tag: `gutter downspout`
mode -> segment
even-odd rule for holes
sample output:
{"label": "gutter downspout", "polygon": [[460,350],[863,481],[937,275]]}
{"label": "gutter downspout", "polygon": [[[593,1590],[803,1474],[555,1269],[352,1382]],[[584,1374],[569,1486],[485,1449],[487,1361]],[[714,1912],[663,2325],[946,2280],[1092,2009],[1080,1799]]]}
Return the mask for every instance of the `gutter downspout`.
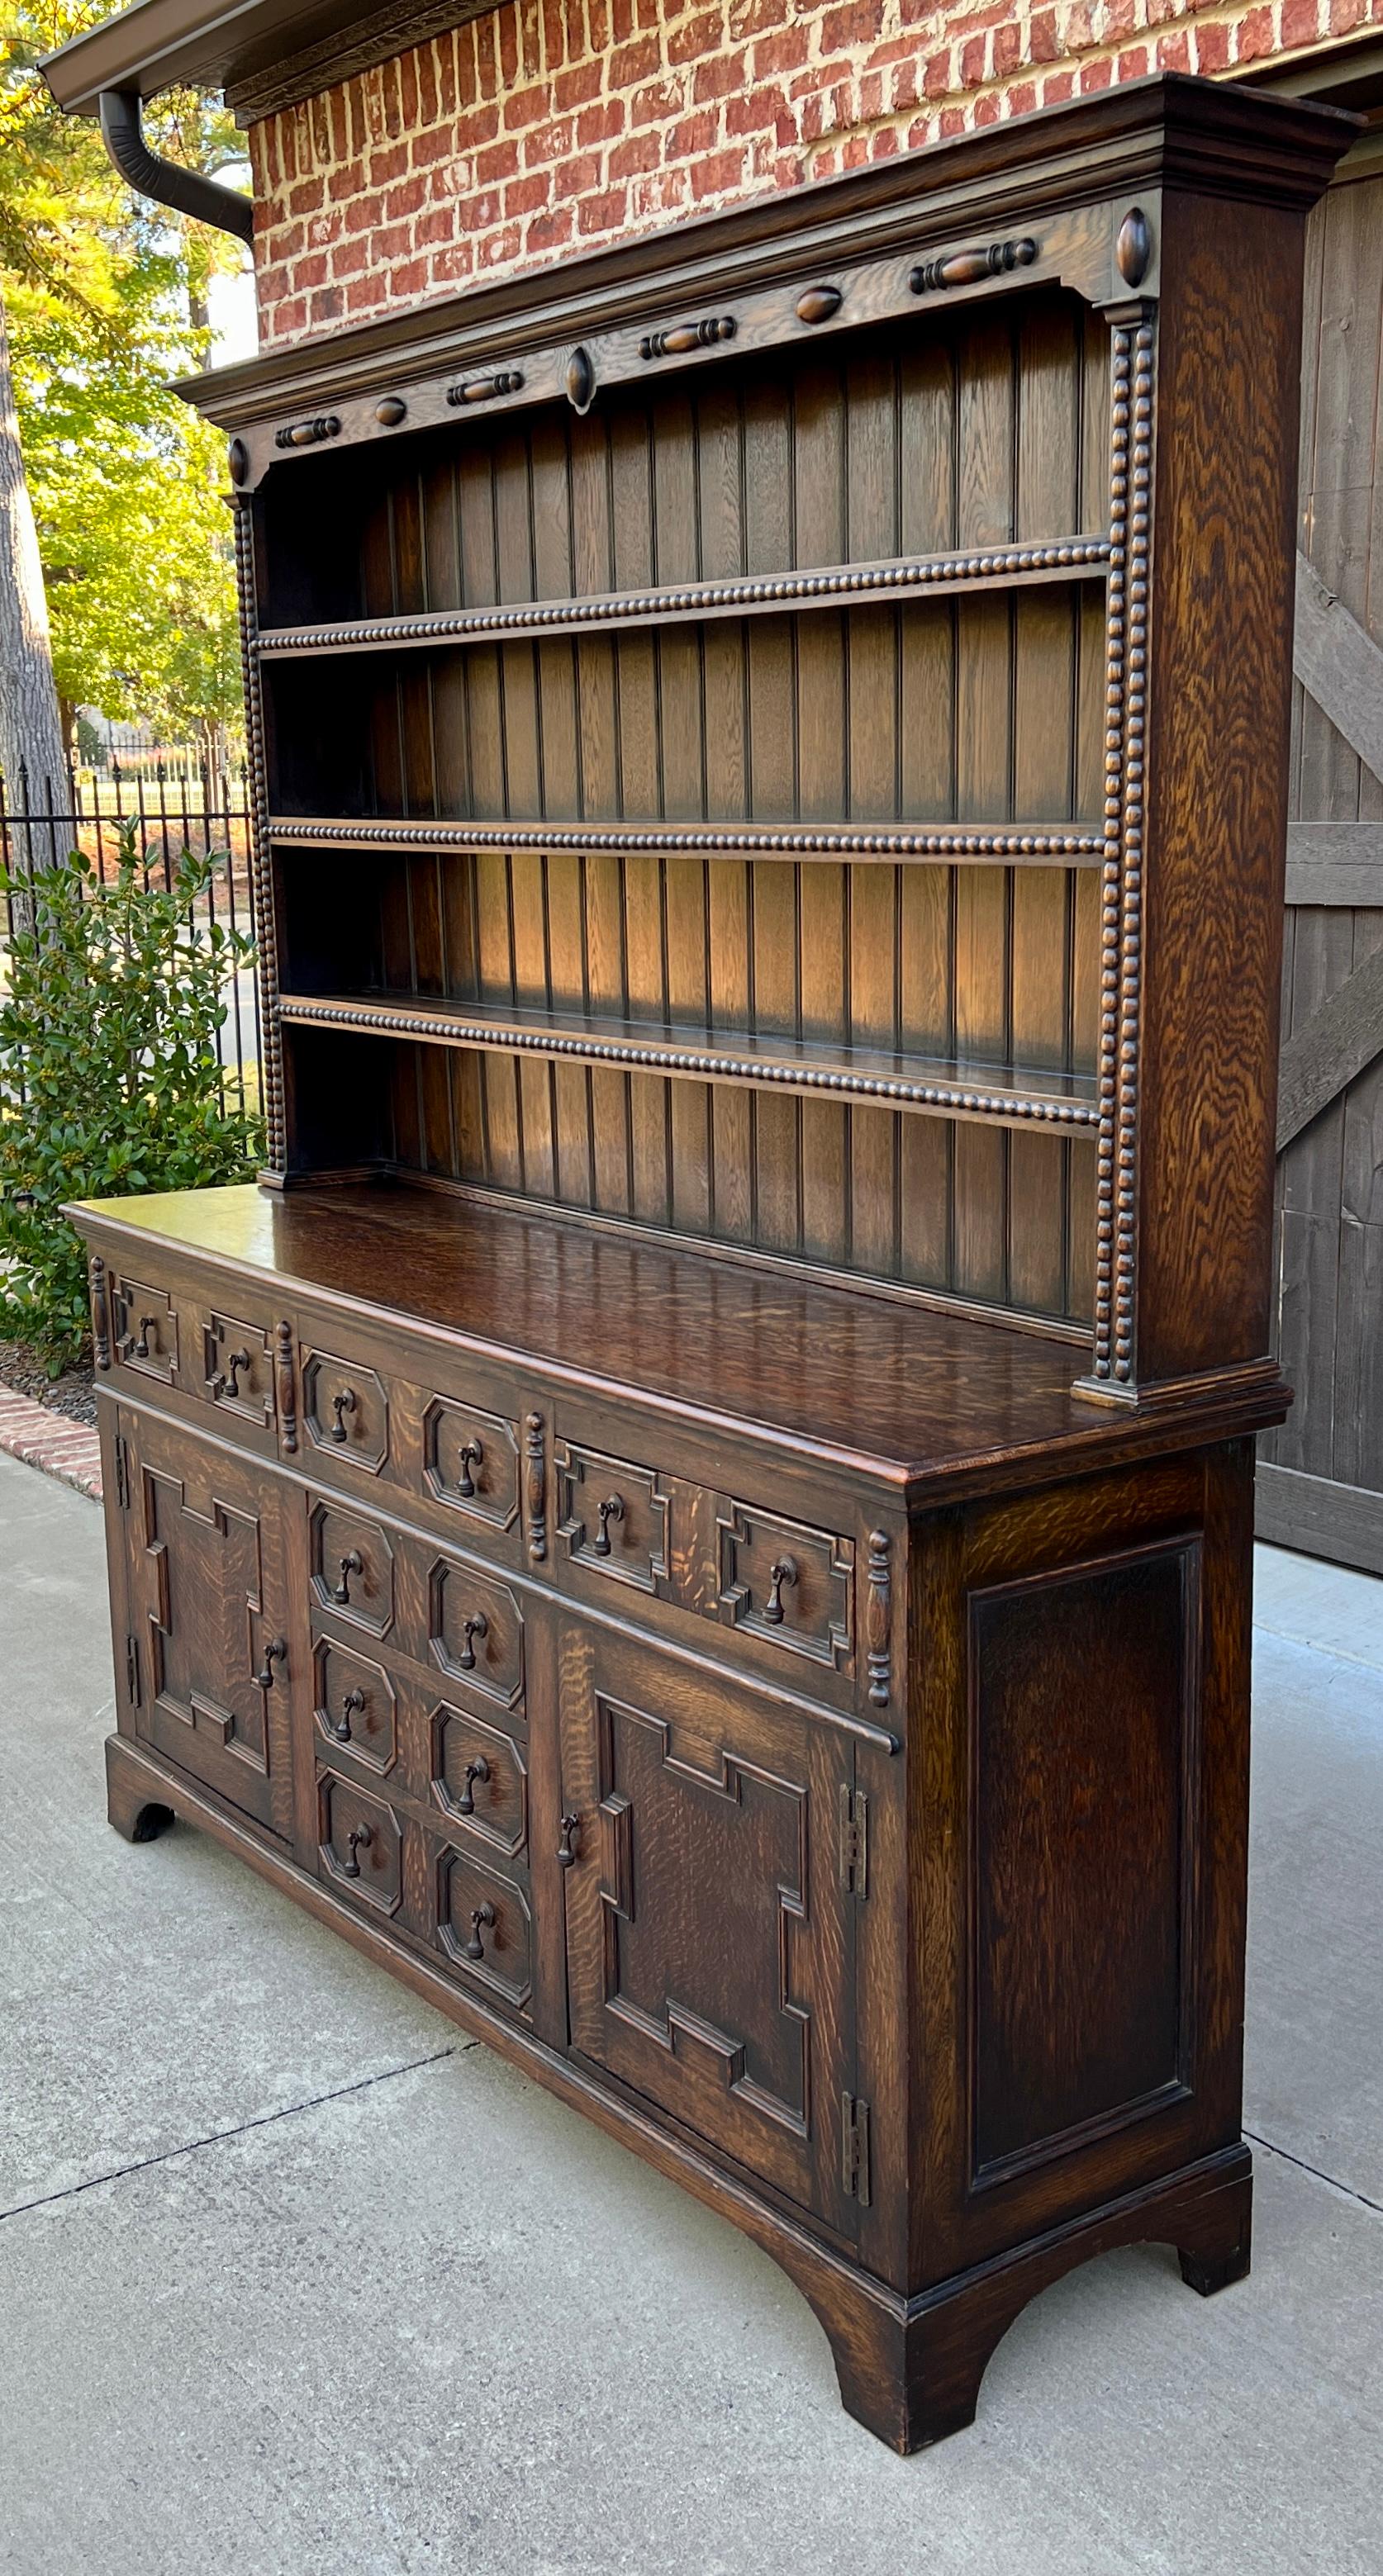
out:
{"label": "gutter downspout", "polygon": [[98,100],[101,133],[111,162],[136,192],[249,243],[253,240],[253,204],[251,198],[155,154],[146,144],[142,129],[142,100],[136,91],[102,90]]}

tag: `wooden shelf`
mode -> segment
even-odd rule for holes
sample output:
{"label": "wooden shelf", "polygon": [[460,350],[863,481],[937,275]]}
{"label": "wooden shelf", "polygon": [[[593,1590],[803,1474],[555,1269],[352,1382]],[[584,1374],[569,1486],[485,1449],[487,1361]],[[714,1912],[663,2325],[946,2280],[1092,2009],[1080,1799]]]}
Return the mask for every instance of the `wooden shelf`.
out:
{"label": "wooden shelf", "polygon": [[986,861],[1012,865],[1099,865],[1105,854],[1104,834],[1094,823],[1061,821],[896,823],[843,822],[773,823],[669,822],[663,819],[578,822],[539,819],[447,820],[308,818],[276,816],[268,826],[274,843],[329,849],[476,851],[744,857],[896,863],[909,860]]}
{"label": "wooden shelf", "polygon": [[782,1035],[714,1031],[665,1024],[441,1000],[421,1003],[411,997],[314,997],[283,994],[278,1007],[283,1024],[416,1040],[463,1049],[524,1053],[710,1082],[769,1087],[813,1098],[825,1096],[948,1117],[1085,1132],[1099,1126],[1094,1075],[829,1046]]}
{"label": "wooden shelf", "polygon": [[1114,553],[1109,538],[1082,535],[1053,541],[730,579],[668,585],[575,598],[334,621],[264,629],[256,645],[264,661],[507,640],[538,634],[549,637],[825,608],[896,602],[932,595],[1105,578]]}

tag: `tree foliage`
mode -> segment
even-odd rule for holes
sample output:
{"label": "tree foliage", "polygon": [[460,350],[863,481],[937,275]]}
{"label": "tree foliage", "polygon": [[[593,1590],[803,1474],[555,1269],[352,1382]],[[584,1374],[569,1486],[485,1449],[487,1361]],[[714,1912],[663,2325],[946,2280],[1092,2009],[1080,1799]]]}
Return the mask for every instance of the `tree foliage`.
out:
{"label": "tree foliage", "polygon": [[[261,1147],[259,1121],[223,1083],[216,1050],[230,980],[253,954],[248,935],[200,916],[219,857],[183,854],[169,887],[145,880],[135,820],[122,827],[117,865],[104,884],[78,853],[35,872],[31,888],[35,926],[12,940],[8,994],[0,994],[0,1332],[27,1340],[47,1355],[55,1373],[79,1352],[87,1331],[86,1271],[81,1241],[60,1212],[65,1201],[209,1185],[246,1178]],[[12,887],[0,870],[0,904]]]}
{"label": "tree foliage", "polygon": [[[0,283],[9,320],[22,445],[43,555],[57,685],[65,700],[183,730],[232,718],[240,707],[231,548],[221,439],[168,388],[168,380],[205,360],[207,293],[212,274],[240,258],[226,237],[136,200],[110,164],[94,124],[58,112],[36,67],[39,57],[109,13],[103,0],[0,0]],[[150,139],[171,156],[210,173],[243,156],[243,145],[223,112],[193,94],[175,93],[149,110]]]}

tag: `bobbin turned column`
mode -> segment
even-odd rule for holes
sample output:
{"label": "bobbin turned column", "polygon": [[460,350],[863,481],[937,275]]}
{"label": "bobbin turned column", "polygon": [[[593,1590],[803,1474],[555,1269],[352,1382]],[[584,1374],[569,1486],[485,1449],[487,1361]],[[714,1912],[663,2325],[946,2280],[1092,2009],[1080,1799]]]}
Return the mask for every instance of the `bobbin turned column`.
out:
{"label": "bobbin turned column", "polygon": [[1290,700],[1296,435],[1302,259],[1300,209],[1248,194],[1227,198],[1164,185],[1158,218],[1159,303],[1109,307],[1113,326],[1112,509],[1124,559],[1111,573],[1102,945],[1096,1315],[1092,1360],[1080,1392],[1127,1403],[1168,1401],[1189,1382],[1203,1392],[1277,1382],[1269,1349],[1272,1203]]}

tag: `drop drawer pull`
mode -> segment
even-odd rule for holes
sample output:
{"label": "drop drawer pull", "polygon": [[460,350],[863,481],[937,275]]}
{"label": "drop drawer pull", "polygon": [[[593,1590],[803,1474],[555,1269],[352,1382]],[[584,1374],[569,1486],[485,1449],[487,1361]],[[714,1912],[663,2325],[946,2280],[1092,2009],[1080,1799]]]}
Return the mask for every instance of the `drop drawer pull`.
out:
{"label": "drop drawer pull", "polygon": [[764,1607],[763,1618],[769,1624],[782,1624],[785,1614],[782,1597],[783,1587],[794,1587],[798,1580],[798,1570],[796,1562],[790,1555],[785,1555],[770,1566],[770,1588]]}
{"label": "drop drawer pull", "polygon": [[336,1418],[327,1435],[334,1443],[343,1444],[348,1440],[348,1435],[343,1418],[346,1413],[354,1413],[357,1405],[356,1393],[346,1388],[332,1398],[332,1409]]}
{"label": "drop drawer pull", "polygon": [[275,1678],[273,1667],[276,1661],[287,1661],[287,1641],[280,1637],[268,1641],[265,1646],[263,1666],[255,1676],[256,1685],[262,1690],[267,1691],[273,1687]]}
{"label": "drop drawer pull", "polygon": [[363,1571],[363,1560],[359,1551],[353,1548],[339,1558],[340,1580],[331,1592],[331,1599],[339,1606],[347,1606],[350,1602],[350,1577],[360,1575]]}
{"label": "drop drawer pull", "polygon": [[251,1358],[248,1350],[240,1349],[228,1357],[226,1373],[217,1375],[212,1382],[212,1393],[216,1400],[238,1401],[241,1393],[238,1381],[240,1372],[250,1370]]}
{"label": "drop drawer pull", "polygon": [[352,1737],[351,1716],[362,1712],[366,1704],[364,1692],[356,1686],[346,1693],[343,1700],[341,1714],[331,1730],[337,1741],[350,1742]]}
{"label": "drop drawer pull", "polygon": [[592,1544],[594,1554],[605,1557],[611,1553],[609,1525],[612,1521],[618,1524],[624,1522],[626,1515],[625,1505],[621,1496],[616,1492],[598,1505],[599,1528]]}
{"label": "drop drawer pull", "polygon": [[490,1777],[489,1764],[482,1754],[465,1766],[463,1789],[456,1800],[456,1812],[465,1815],[473,1814],[475,1805],[473,1787],[474,1782],[487,1783]]}
{"label": "drop drawer pull", "polygon": [[473,1639],[477,1637],[484,1639],[488,1634],[488,1621],[483,1612],[467,1617],[462,1621],[463,1647],[457,1659],[459,1669],[470,1670],[475,1667],[476,1661]]}
{"label": "drop drawer pull", "polygon": [[496,1921],[495,1907],[488,1899],[471,1912],[470,1919],[472,1928],[470,1940],[464,1945],[464,1956],[471,1961],[482,1961],[485,1955],[481,1928],[492,1928]]}
{"label": "drop drawer pull", "polygon": [[342,1876],[351,1879],[359,1879],[360,1867],[358,1856],[359,1849],[369,1849],[373,1840],[372,1830],[367,1823],[351,1830],[348,1836],[348,1858],[342,1865]]}

